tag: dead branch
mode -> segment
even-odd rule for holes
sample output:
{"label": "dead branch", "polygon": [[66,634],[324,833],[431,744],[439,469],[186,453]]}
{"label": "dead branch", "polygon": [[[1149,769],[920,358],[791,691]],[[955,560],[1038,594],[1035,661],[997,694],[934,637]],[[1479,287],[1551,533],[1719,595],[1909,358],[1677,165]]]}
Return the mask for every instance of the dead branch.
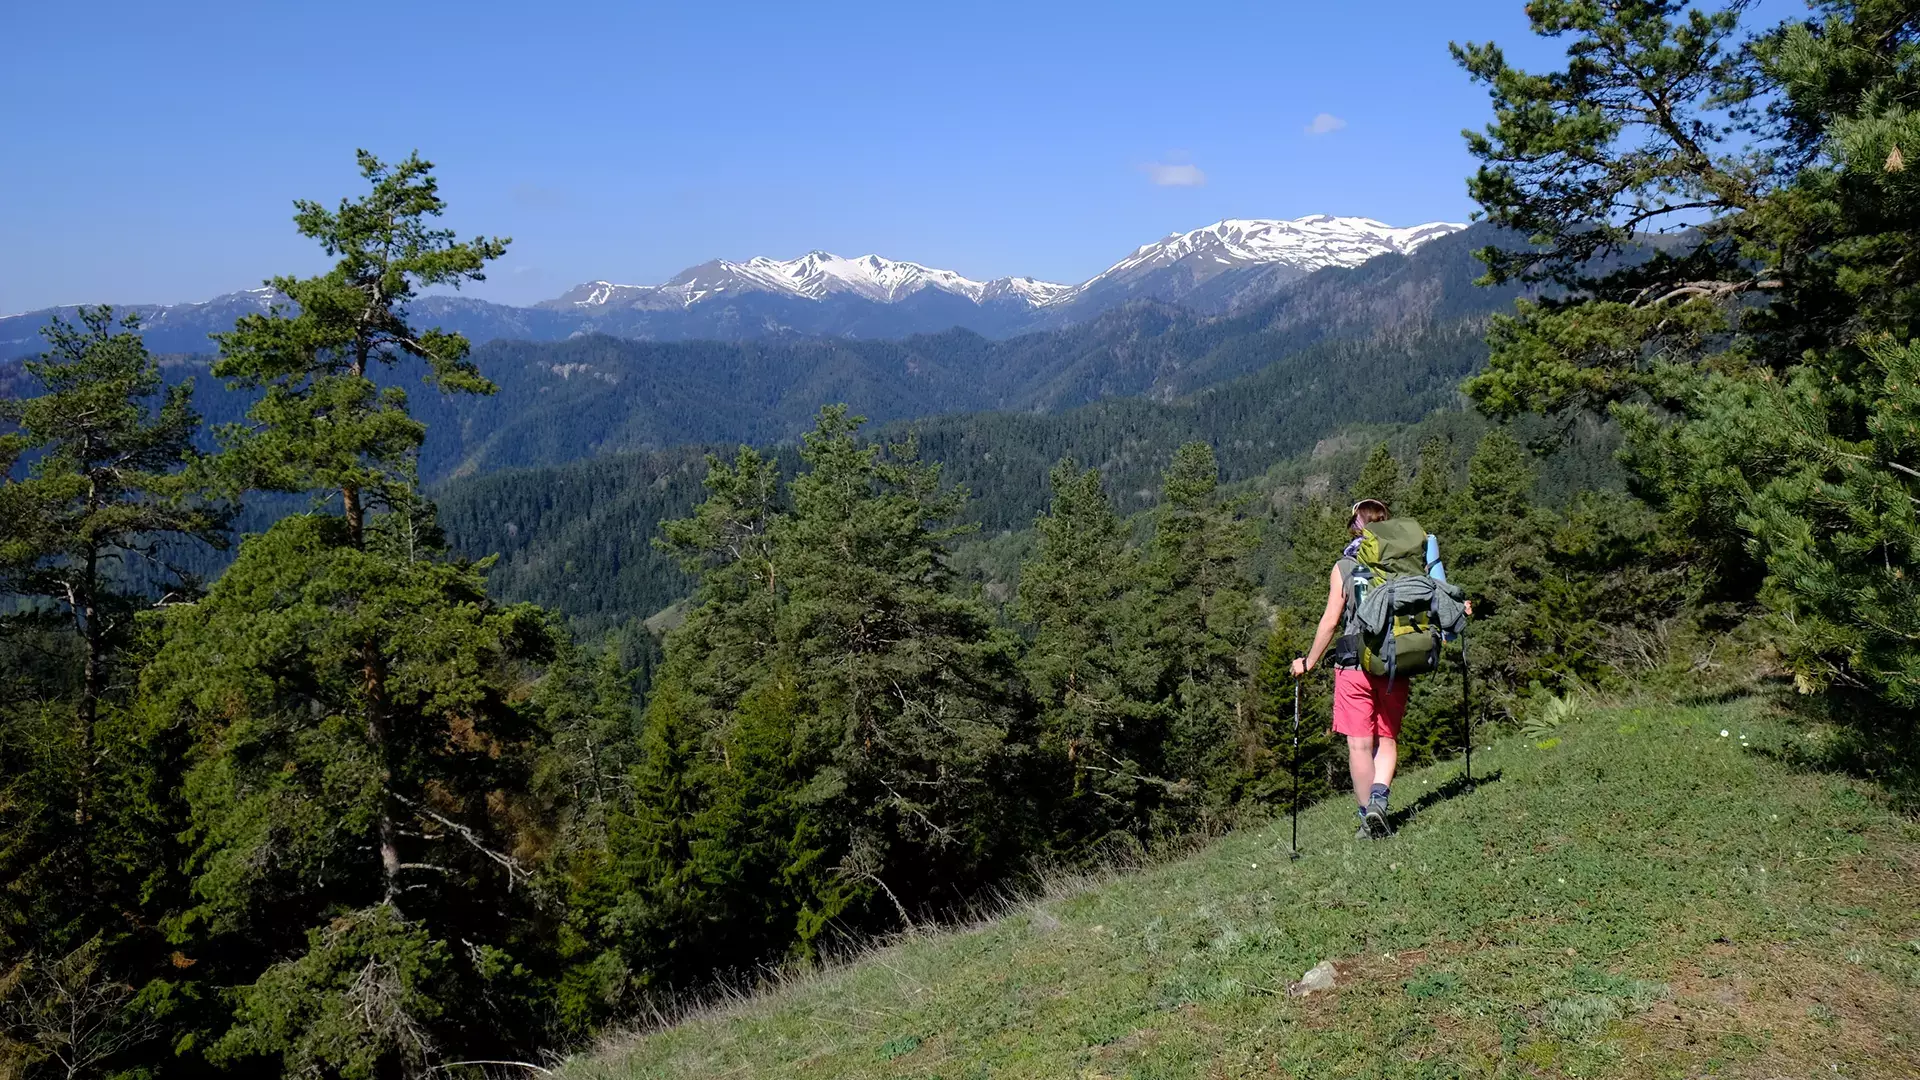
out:
{"label": "dead branch", "polygon": [[1648,286],[1637,295],[1631,305],[1637,307],[1655,307],[1672,300],[1698,298],[1721,299],[1751,290],[1766,290],[1782,288],[1782,280],[1757,275],[1753,278],[1737,281],[1703,280],[1684,282],[1669,286],[1667,291],[1649,300],[1647,296],[1666,282]]}
{"label": "dead branch", "polygon": [[520,862],[509,855],[495,850],[483,843],[477,833],[468,827],[450,819],[417,802],[390,791],[388,795],[418,815],[430,819],[449,830],[476,850],[505,869],[508,873],[509,889],[517,881],[531,881],[532,875]]}

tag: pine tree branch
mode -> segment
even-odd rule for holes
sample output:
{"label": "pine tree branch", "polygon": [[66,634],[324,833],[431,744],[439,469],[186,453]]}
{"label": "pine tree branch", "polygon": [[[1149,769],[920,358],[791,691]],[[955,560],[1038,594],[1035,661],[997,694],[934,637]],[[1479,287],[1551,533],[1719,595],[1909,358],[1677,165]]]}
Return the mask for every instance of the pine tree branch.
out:
{"label": "pine tree branch", "polygon": [[1089,748],[1094,750],[1121,768],[1117,769],[1109,769],[1081,763],[1075,767],[1085,771],[1093,771],[1158,786],[1170,792],[1178,792],[1181,785],[1175,782],[1124,770],[1125,763],[1103,748],[1089,744]]}
{"label": "pine tree branch", "polygon": [[1879,460],[1868,456],[1837,450],[1831,450],[1838,456],[1871,464],[1879,464],[1913,478],[1920,479],[1920,472],[1914,469],[1896,462]]}
{"label": "pine tree branch", "polygon": [[919,820],[936,836],[944,842],[952,843],[954,839],[951,830],[939,826],[914,804],[905,798],[886,779],[881,779],[880,783],[893,798],[895,804]]}

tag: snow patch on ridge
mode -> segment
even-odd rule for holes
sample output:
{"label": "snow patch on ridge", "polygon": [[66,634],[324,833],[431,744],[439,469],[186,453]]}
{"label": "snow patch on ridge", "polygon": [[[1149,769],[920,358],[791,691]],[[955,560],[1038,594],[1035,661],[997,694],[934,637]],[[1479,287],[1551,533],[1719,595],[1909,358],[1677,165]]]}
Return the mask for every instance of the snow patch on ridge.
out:
{"label": "snow patch on ridge", "polygon": [[744,262],[716,260],[688,269],[662,285],[626,285],[601,280],[583,284],[540,306],[555,308],[591,309],[609,306],[687,307],[714,296],[759,291],[817,300],[845,292],[883,303],[892,303],[928,288],[959,296],[977,304],[1008,297],[1034,306],[1071,291],[1071,286],[1025,278],[1006,278],[984,283],[950,271],[873,255],[849,258],[815,250],[789,261],[757,256]]}

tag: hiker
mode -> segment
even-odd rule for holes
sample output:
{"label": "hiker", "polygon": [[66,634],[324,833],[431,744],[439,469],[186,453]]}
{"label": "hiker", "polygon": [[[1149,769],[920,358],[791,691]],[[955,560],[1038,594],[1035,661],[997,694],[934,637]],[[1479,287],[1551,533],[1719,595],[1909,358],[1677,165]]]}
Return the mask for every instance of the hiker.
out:
{"label": "hiker", "polygon": [[1354,504],[1349,528],[1354,537],[1330,572],[1328,599],[1308,655],[1294,659],[1291,672],[1297,679],[1316,666],[1336,639],[1332,729],[1348,739],[1350,773],[1359,816],[1358,839],[1384,838],[1389,832],[1388,808],[1391,784],[1397,764],[1397,742],[1407,705],[1411,677],[1437,667],[1441,642],[1458,634],[1472,606],[1446,581],[1436,539],[1408,518],[1382,528],[1392,515],[1380,500],[1364,499]]}

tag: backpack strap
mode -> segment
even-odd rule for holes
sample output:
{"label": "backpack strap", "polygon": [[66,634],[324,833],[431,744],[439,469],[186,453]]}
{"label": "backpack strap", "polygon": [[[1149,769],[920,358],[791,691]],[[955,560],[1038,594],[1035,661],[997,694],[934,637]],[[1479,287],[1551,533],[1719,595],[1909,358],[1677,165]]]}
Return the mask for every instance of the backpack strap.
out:
{"label": "backpack strap", "polygon": [[1340,625],[1340,635],[1336,638],[1330,651],[1334,668],[1359,668],[1363,640],[1356,624],[1361,589],[1368,574],[1364,566],[1351,556],[1344,556],[1336,562],[1336,569],[1342,580],[1343,608]]}

